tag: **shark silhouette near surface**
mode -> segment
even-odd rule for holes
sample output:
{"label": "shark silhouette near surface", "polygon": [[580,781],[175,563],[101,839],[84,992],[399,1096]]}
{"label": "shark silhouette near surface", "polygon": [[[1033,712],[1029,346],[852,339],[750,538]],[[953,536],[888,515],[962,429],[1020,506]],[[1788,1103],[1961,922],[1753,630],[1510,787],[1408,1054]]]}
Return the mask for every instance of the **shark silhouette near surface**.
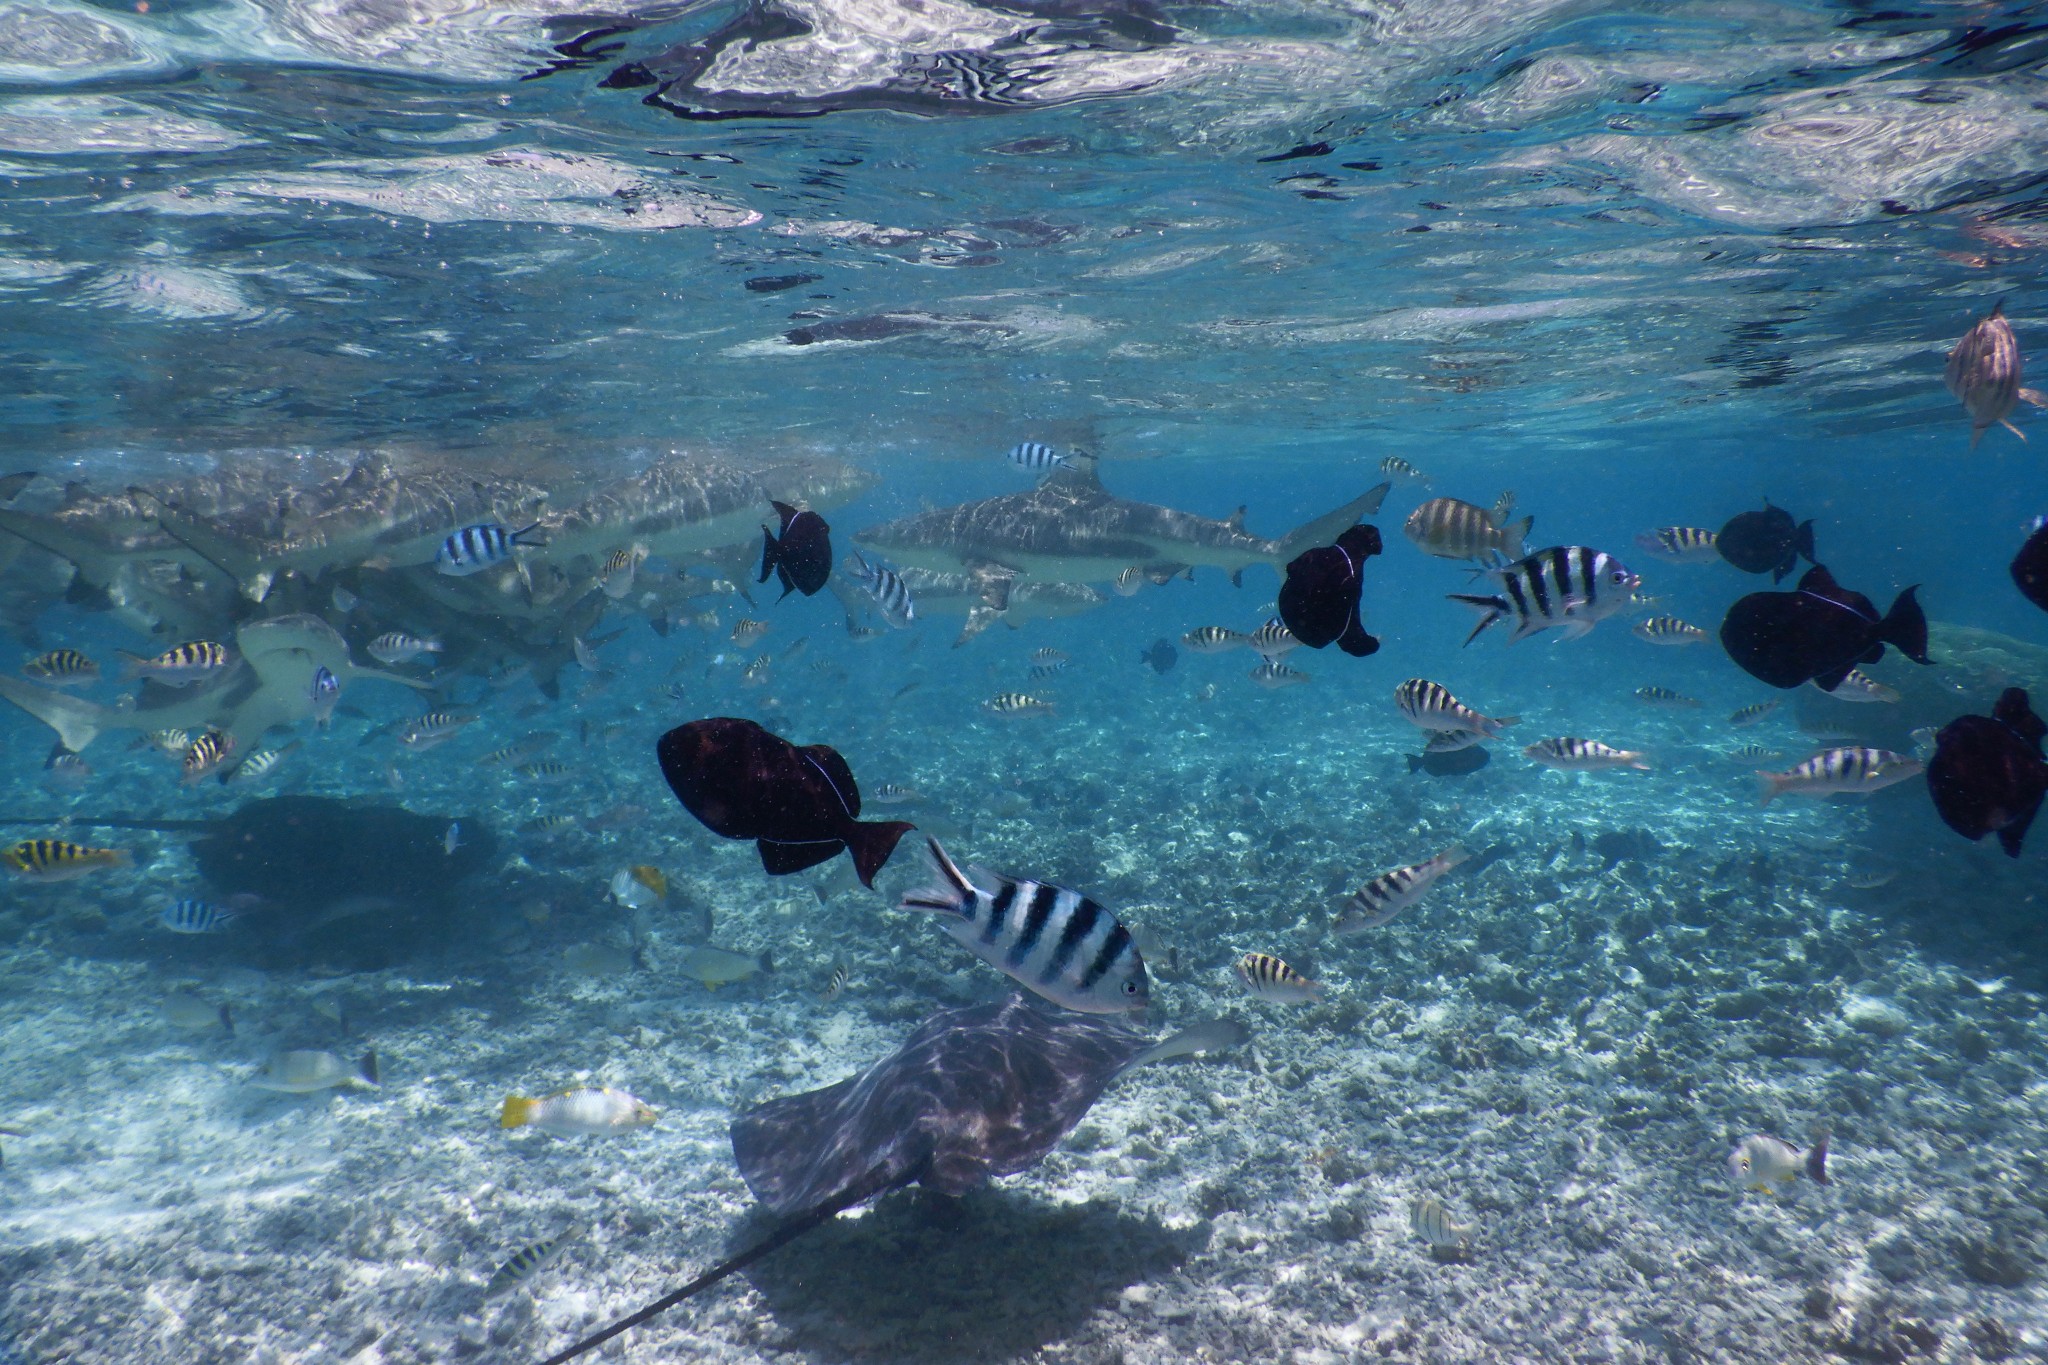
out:
{"label": "shark silhouette near surface", "polygon": [[1165,569],[1204,566],[1222,568],[1236,580],[1249,565],[1268,564],[1277,571],[1302,551],[1329,542],[1362,517],[1376,512],[1390,486],[1384,483],[1274,541],[1251,534],[1243,528],[1243,509],[1228,520],[1218,520],[1158,505],[1121,499],[1104,490],[1091,459],[1054,469],[1035,489],[932,510],[856,532],[855,542],[873,547],[900,565],[949,572],[1001,569],[1028,579],[1074,583],[1112,582],[1127,568]]}

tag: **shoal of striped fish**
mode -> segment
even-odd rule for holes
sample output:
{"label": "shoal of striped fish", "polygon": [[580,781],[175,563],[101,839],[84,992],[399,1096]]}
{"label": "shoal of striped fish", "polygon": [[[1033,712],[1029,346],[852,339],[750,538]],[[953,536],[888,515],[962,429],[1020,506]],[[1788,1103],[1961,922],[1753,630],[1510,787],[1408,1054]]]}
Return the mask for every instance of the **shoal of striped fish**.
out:
{"label": "shoal of striped fish", "polygon": [[1781,706],[1780,700],[1774,699],[1745,706],[1730,714],[1728,718],[1730,724],[1738,728],[1747,728],[1758,724]]}
{"label": "shoal of striped fish", "polygon": [[417,637],[403,632],[393,631],[376,636],[366,648],[372,657],[389,666],[407,663],[423,655],[441,652],[443,647],[438,639]]}
{"label": "shoal of striped fish", "polygon": [[1020,717],[1050,715],[1057,709],[1053,702],[1027,694],[1014,692],[1004,692],[981,703],[982,709],[992,714],[1003,717]]}
{"label": "shoal of striped fish", "polygon": [[1069,464],[1067,458],[1048,444],[1032,441],[1023,441],[1012,447],[1007,453],[1007,460],[1018,468],[1037,473],[1043,473]]}
{"label": "shoal of striped fish", "polygon": [[1247,642],[1250,648],[1268,660],[1277,660],[1300,646],[1300,642],[1279,617],[1274,616],[1250,635]]}
{"label": "shoal of striped fish", "polygon": [[1462,704],[1440,684],[1422,678],[1411,678],[1398,685],[1393,692],[1397,707],[1406,720],[1426,731],[1450,733],[1465,732],[1488,738],[1497,736],[1502,728],[1518,722],[1519,717],[1489,718]]}
{"label": "shoal of striped fish", "polygon": [[168,686],[188,686],[218,675],[235,661],[234,655],[224,646],[214,641],[194,641],[178,645],[153,658],[146,659],[123,651],[117,651],[122,662],[125,676],[147,678]]}
{"label": "shoal of striped fish", "polygon": [[1380,472],[1390,481],[1414,483],[1426,488],[1432,483],[1428,476],[1402,457],[1390,455],[1382,459],[1379,465]]}
{"label": "shoal of striped fish", "polygon": [[1720,558],[1716,533],[1702,528],[1674,526],[1639,533],[1634,539],[1637,546],[1653,556],[1672,562],[1691,563],[1713,562]]}
{"label": "shoal of striped fish", "polygon": [[982,959],[1033,992],[1057,1004],[1087,1013],[1116,1014],[1145,1009],[1149,1001],[1149,978],[1134,939],[1112,912],[1080,893],[1049,884],[1003,876],[978,867],[963,871],[934,839],[927,839],[927,861],[937,884],[906,893],[900,908],[939,914],[946,931]]}
{"label": "shoal of striped fish", "polygon": [[182,783],[192,784],[219,770],[234,754],[236,746],[232,735],[219,731],[209,730],[194,739],[181,758]]}
{"label": "shoal of striped fish", "polygon": [[16,875],[43,882],[60,882],[76,879],[101,868],[126,866],[130,858],[123,850],[83,846],[56,839],[30,839],[0,850],[0,862]]}
{"label": "shoal of striped fish", "polygon": [[1302,975],[1277,956],[1259,952],[1250,952],[1243,955],[1235,964],[1235,974],[1250,994],[1260,999],[1276,1003],[1301,1003],[1315,998],[1324,992],[1324,985]]}
{"label": "shoal of striped fish", "polygon": [[1468,645],[1496,621],[1513,621],[1510,643],[1548,629],[1560,629],[1571,639],[1590,631],[1598,621],[1628,607],[1642,580],[1619,561],[1603,552],[1584,546],[1555,546],[1488,572],[1500,590],[1493,595],[1449,594],[1450,599],[1480,609],[1482,617],[1465,641]]}
{"label": "shoal of striped fish", "polygon": [[1240,632],[1217,626],[1203,626],[1187,632],[1180,637],[1182,646],[1195,653],[1213,654],[1249,646],[1250,637]]}
{"label": "shoal of striped fish", "polygon": [[612,551],[603,564],[599,575],[600,587],[605,596],[614,601],[621,601],[632,591],[638,569],[648,556],[645,547],[637,545]]}
{"label": "shoal of striped fish", "polygon": [[355,1083],[376,1087],[380,1086],[380,1069],[375,1050],[368,1050],[353,1065],[329,1051],[291,1050],[274,1054],[260,1073],[248,1082],[256,1088],[292,1094],[307,1094]]}
{"label": "shoal of striped fish", "polygon": [[852,555],[853,574],[862,589],[873,603],[877,612],[892,629],[905,629],[912,625],[916,616],[915,605],[909,590],[897,573],[884,566],[872,564],[856,550]]}
{"label": "shoal of striped fish", "polygon": [[179,898],[167,904],[159,914],[159,922],[162,927],[174,933],[190,935],[221,933],[236,916],[209,902],[193,898]]}
{"label": "shoal of striped fish", "polygon": [[[1852,668],[1833,691],[1824,693],[1840,701],[1856,704],[1896,704],[1903,698],[1898,691],[1872,678],[1858,669]],[[1815,689],[1825,691],[1814,682]]]}
{"label": "shoal of striped fish", "polygon": [[69,687],[96,680],[101,677],[101,669],[95,661],[77,650],[62,648],[46,652],[28,660],[21,668],[22,676],[57,687]]}
{"label": "shoal of striped fish", "polygon": [[1708,643],[1712,637],[1705,631],[1678,618],[1669,616],[1654,616],[1636,624],[1632,629],[1637,637],[1659,646],[1676,647]]}
{"label": "shoal of striped fish", "polygon": [[1642,752],[1618,749],[1600,742],[1572,737],[1557,737],[1531,744],[1524,749],[1525,756],[1543,765],[1567,771],[1590,772],[1623,768],[1649,771],[1652,766]]}
{"label": "shoal of striped fish", "polygon": [[539,523],[535,522],[515,531],[496,523],[480,523],[458,529],[444,539],[437,551],[435,565],[437,572],[449,576],[468,576],[510,561],[518,548],[546,544],[538,535]]}
{"label": "shoal of striped fish", "polygon": [[606,1087],[571,1087],[536,1099],[515,1095],[507,1096],[501,1109],[500,1127],[506,1130],[527,1127],[563,1136],[585,1135],[600,1136],[636,1131],[657,1121],[657,1112],[627,1092]]}
{"label": "shoal of striped fish", "polygon": [[553,1260],[567,1243],[579,1234],[571,1232],[524,1247],[496,1269],[487,1283],[483,1295],[487,1301],[509,1292],[528,1281]]}
{"label": "shoal of striped fish", "polygon": [[1147,578],[1143,568],[1133,565],[1121,571],[1113,581],[1113,590],[1118,596],[1127,597],[1135,595],[1146,583]]}
{"label": "shoal of striped fish", "polygon": [[1376,876],[1347,900],[1333,931],[1340,935],[1357,934],[1382,926],[1418,902],[1441,877],[1467,860],[1468,854],[1462,845],[1455,844],[1443,852],[1421,863],[1397,868]]}
{"label": "shoal of striped fish", "polygon": [[1464,1253],[1476,1228],[1473,1223],[1458,1223],[1440,1199],[1432,1195],[1422,1195],[1412,1202],[1410,1212],[1411,1229],[1428,1245],[1434,1257],[1453,1258]]}
{"label": "shoal of striped fish", "polygon": [[1652,685],[1638,688],[1634,693],[1636,700],[1641,704],[1664,709],[1698,709],[1704,704],[1699,700],[1662,686]]}
{"label": "shoal of striped fish", "polygon": [[1760,805],[1767,806],[1780,795],[1794,795],[1818,798],[1841,794],[1869,794],[1916,776],[1925,771],[1925,764],[1919,759],[1887,750],[1863,747],[1828,748],[1784,772],[1758,771]]}
{"label": "shoal of striped fish", "polygon": [[1070,665],[1065,661],[1056,661],[1032,664],[1028,670],[1028,677],[1034,681],[1042,681],[1056,677]]}
{"label": "shoal of striped fish", "polygon": [[1490,562],[1497,557],[1513,560],[1522,558],[1525,538],[1534,523],[1528,515],[1511,523],[1506,520],[1513,507],[1513,493],[1505,493],[1491,510],[1455,498],[1441,497],[1424,502],[1406,519],[1403,530],[1409,540],[1430,555],[1444,558]]}
{"label": "shoal of striped fish", "polygon": [[1291,667],[1275,659],[1268,659],[1249,672],[1248,676],[1261,687],[1271,690],[1307,683],[1311,680],[1311,675]]}

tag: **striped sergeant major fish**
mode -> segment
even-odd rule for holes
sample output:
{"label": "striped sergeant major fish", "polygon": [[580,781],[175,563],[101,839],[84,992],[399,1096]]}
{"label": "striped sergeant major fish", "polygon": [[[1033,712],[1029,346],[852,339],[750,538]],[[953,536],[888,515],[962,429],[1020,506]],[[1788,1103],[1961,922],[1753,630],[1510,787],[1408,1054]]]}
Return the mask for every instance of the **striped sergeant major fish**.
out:
{"label": "striped sergeant major fish", "polygon": [[1699,700],[1659,685],[1650,685],[1636,689],[1633,696],[1642,704],[1665,709],[1697,709],[1703,705]]}
{"label": "striped sergeant major fish", "polygon": [[1468,732],[1476,736],[1495,738],[1502,728],[1519,722],[1519,716],[1489,718],[1462,704],[1440,684],[1422,678],[1412,678],[1395,687],[1394,697],[1401,714],[1420,729],[1440,733]]}
{"label": "striped sergeant major fish", "polygon": [[1042,681],[1056,677],[1070,665],[1064,660],[1030,665],[1028,676],[1035,681]]}
{"label": "striped sergeant major fish", "polygon": [[193,740],[181,759],[182,782],[188,785],[199,781],[220,769],[234,754],[237,745],[231,735],[217,730],[208,730]]}
{"label": "striped sergeant major fish", "polygon": [[1056,708],[1053,702],[1023,693],[1004,692],[982,703],[982,709],[998,716],[1009,717],[1051,715]]}
{"label": "striped sergeant major fish", "polygon": [[1860,704],[1894,704],[1901,701],[1903,694],[1852,667],[1839,684],[1831,691],[1821,689],[1818,680],[1810,680],[1812,686],[1839,701]]}
{"label": "striped sergeant major fish", "polygon": [[1796,795],[1818,798],[1841,794],[1868,794],[1921,774],[1926,766],[1920,759],[1888,750],[1863,747],[1828,748],[1784,772],[1758,771],[1760,805],[1767,806],[1779,795]]}
{"label": "striped sergeant major fish", "polygon": [[1325,991],[1323,985],[1302,975],[1279,957],[1267,953],[1251,952],[1242,956],[1235,965],[1236,974],[1247,990],[1257,998],[1275,1003],[1302,1003],[1316,998]]}
{"label": "striped sergeant major fish", "polygon": [[1513,493],[1504,493],[1491,510],[1455,498],[1443,497],[1428,500],[1411,513],[1404,525],[1404,535],[1428,554],[1443,558],[1488,561],[1498,556],[1513,560],[1522,557],[1524,540],[1534,522],[1528,515],[1512,523],[1506,520],[1513,507]]}
{"label": "striped sergeant major fish", "polygon": [[435,567],[439,573],[449,576],[469,576],[511,560],[517,548],[545,546],[546,541],[538,536],[539,525],[537,521],[517,530],[509,530],[499,523],[480,523],[460,528],[444,538],[436,554]]}
{"label": "striped sergeant major fish", "polygon": [[1012,447],[1007,455],[1008,460],[1020,469],[1042,474],[1067,465],[1068,459],[1048,444],[1025,440]]}
{"label": "striped sergeant major fish", "polygon": [[568,1243],[580,1234],[576,1229],[556,1237],[531,1244],[523,1248],[496,1269],[486,1285],[483,1296],[487,1300],[503,1295],[525,1283],[551,1262]]}
{"label": "striped sergeant major fish", "polygon": [[609,554],[599,574],[600,587],[606,597],[615,601],[623,600],[632,590],[638,569],[648,556],[646,547],[637,543],[632,546],[615,550]]}
{"label": "striped sergeant major fish", "polygon": [[1438,879],[1467,860],[1468,854],[1462,845],[1455,844],[1442,853],[1422,863],[1397,868],[1375,877],[1348,899],[1333,931],[1340,935],[1357,934],[1382,926],[1419,901]]}
{"label": "striped sergeant major fish", "polygon": [[908,588],[894,571],[882,566],[872,565],[857,550],[851,555],[853,573],[863,589],[873,601],[878,612],[889,626],[898,629],[908,628],[916,618],[915,606]]}
{"label": "striped sergeant major fish", "polygon": [[160,925],[174,933],[193,935],[211,934],[223,931],[235,916],[213,904],[193,898],[179,898],[166,905],[159,915]]}
{"label": "striped sergeant major fish", "polygon": [[1677,647],[1707,643],[1711,637],[1704,631],[1678,618],[1669,616],[1655,616],[1638,623],[1632,630],[1636,636],[1650,643],[1662,646]]}
{"label": "striped sergeant major fish", "polygon": [[1638,534],[1634,539],[1638,547],[1657,558],[1680,563],[1705,563],[1720,560],[1717,532],[1703,528],[1674,526],[1658,528]]}
{"label": "striped sergeant major fish", "polygon": [[1741,707],[1729,716],[1729,723],[1738,728],[1746,728],[1756,725],[1777,709],[1781,704],[1779,700],[1774,699]]}
{"label": "striped sergeant major fish", "polygon": [[1272,690],[1311,682],[1311,675],[1291,667],[1275,659],[1268,659],[1249,672],[1248,676],[1260,686]]}
{"label": "striped sergeant major fish", "polygon": [[77,650],[63,648],[49,651],[26,661],[21,670],[23,676],[57,687],[68,687],[99,679],[101,675],[99,664]]}
{"label": "striped sergeant major fish", "polygon": [[1648,771],[1652,766],[1643,752],[1618,749],[1600,742],[1572,737],[1556,737],[1531,744],[1524,749],[1525,756],[1545,766],[1567,771],[1590,772],[1626,768]]}
{"label": "striped sergeant major fish", "polygon": [[124,850],[88,847],[53,839],[32,839],[15,844],[0,852],[0,862],[17,875],[44,882],[68,881],[88,874],[98,868],[126,866],[130,859]]}
{"label": "striped sergeant major fish", "polygon": [[1192,652],[1208,654],[1218,653],[1241,647],[1249,647],[1250,637],[1240,632],[1217,626],[1203,626],[1185,633],[1181,638],[1181,644]]}
{"label": "striped sergeant major fish", "polygon": [[1142,567],[1132,566],[1126,568],[1119,573],[1113,582],[1113,589],[1118,596],[1128,597],[1136,594],[1148,580]]}
{"label": "striped sergeant major fish", "polygon": [[404,632],[394,631],[376,636],[367,646],[367,652],[382,663],[393,666],[411,662],[422,654],[439,653],[444,648],[438,639],[416,637]]}
{"label": "striped sergeant major fish", "polygon": [[1510,564],[1488,571],[1502,591],[1491,595],[1449,594],[1450,599],[1478,608],[1484,615],[1464,642],[1468,645],[1494,622],[1514,618],[1510,643],[1547,629],[1559,628],[1571,639],[1584,634],[1600,620],[1628,606],[1641,578],[1608,554],[1583,546],[1559,546],[1546,549]]}
{"label": "striped sergeant major fish", "polygon": [[927,839],[928,862],[939,884],[906,893],[899,908],[939,913],[948,932],[974,953],[1033,992],[1057,1004],[1086,1013],[1117,1014],[1144,1010],[1149,1002],[1149,978],[1133,937],[1109,910],[1077,892],[1052,885],[994,874],[980,867],[962,870],[934,839]]}
{"label": "striped sergeant major fish", "polygon": [[1431,478],[1402,457],[1390,455],[1382,459],[1379,465],[1380,472],[1391,481],[1416,483],[1425,488],[1430,487]]}
{"label": "striped sergeant major fish", "polygon": [[310,698],[313,717],[317,729],[324,730],[331,726],[332,716],[341,692],[340,683],[333,673],[323,665],[316,668],[310,683]]}
{"label": "striped sergeant major fish", "polygon": [[302,741],[296,739],[276,748],[260,748],[251,752],[240,764],[220,774],[219,779],[222,785],[258,781],[267,776],[292,753],[301,747]]}
{"label": "striped sergeant major fish", "polygon": [[1267,660],[1276,660],[1300,646],[1300,642],[1279,617],[1274,616],[1248,637],[1248,646]]}
{"label": "striped sergeant major fish", "polygon": [[214,641],[194,641],[181,644],[152,659],[147,659],[122,651],[117,651],[122,661],[124,678],[144,677],[172,687],[188,686],[216,676],[233,662],[235,656],[224,646]]}
{"label": "striped sergeant major fish", "polygon": [[407,722],[399,735],[400,742],[413,751],[425,751],[451,738],[464,727],[478,719],[476,713],[441,711],[437,710],[428,712]]}

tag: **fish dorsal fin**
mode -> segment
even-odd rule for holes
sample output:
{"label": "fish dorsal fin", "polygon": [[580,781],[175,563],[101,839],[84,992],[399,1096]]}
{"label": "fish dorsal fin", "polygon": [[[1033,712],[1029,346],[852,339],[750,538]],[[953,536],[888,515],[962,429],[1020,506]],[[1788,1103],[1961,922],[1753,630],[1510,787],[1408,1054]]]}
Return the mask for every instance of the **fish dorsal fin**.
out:
{"label": "fish dorsal fin", "polygon": [[1993,718],[2003,724],[2033,745],[2038,753],[2043,739],[2048,734],[2048,725],[2031,710],[2027,691],[2019,688],[2008,688],[2001,695],[1993,709]]}
{"label": "fish dorsal fin", "polygon": [[1840,596],[1841,588],[1824,565],[1814,564],[1800,579],[1796,586],[1798,591],[1834,600]]}
{"label": "fish dorsal fin", "polygon": [[1097,456],[1076,450],[1069,453],[1064,462],[1050,470],[1038,487],[1100,491],[1102,487],[1099,476]]}

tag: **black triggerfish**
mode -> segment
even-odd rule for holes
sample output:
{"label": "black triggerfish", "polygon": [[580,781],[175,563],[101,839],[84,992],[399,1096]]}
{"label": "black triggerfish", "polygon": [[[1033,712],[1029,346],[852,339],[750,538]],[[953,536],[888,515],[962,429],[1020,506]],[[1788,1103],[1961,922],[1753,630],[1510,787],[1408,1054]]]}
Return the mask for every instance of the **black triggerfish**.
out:
{"label": "black triggerfish", "polygon": [[2025,690],[2011,687],[2000,696],[1990,717],[1972,714],[1957,718],[1939,731],[1934,755],[1927,765],[1926,775],[1933,802],[1942,820],[1958,833],[1974,841],[1995,833],[2008,856],[2018,857],[2025,834],[2048,792],[2048,761],[2043,760],[2042,743],[2048,724],[2032,712]]}
{"label": "black triggerfish", "polygon": [[1833,692],[1856,665],[1878,662],[1887,643],[1921,664],[1929,664],[1927,622],[1915,596],[1917,585],[1901,592],[1881,619],[1869,598],[1838,585],[1824,566],[1814,565],[1799,581],[1795,592],[1767,591],[1746,595],[1731,607],[1722,624],[1719,637],[1730,658],[1751,675],[1772,686],[1789,690],[1812,679],[1823,691]]}
{"label": "black triggerfish", "polygon": [[833,563],[829,535],[829,525],[816,512],[799,510],[785,503],[771,500],[771,504],[781,519],[780,537],[763,527],[764,545],[759,581],[765,583],[772,573],[778,577],[785,597],[793,590],[810,597],[820,591],[829,579]]}
{"label": "black triggerfish", "polygon": [[1289,631],[1304,645],[1319,650],[1334,641],[1343,652],[1360,658],[1378,651],[1381,642],[1363,629],[1359,616],[1363,569],[1366,559],[1383,552],[1380,532],[1370,524],[1357,524],[1343,532],[1333,545],[1311,549],[1294,558],[1286,567],[1285,580],[1278,594],[1278,615]]}
{"label": "black triggerfish", "polygon": [[787,875],[823,863],[844,850],[850,852],[860,881],[868,887],[912,824],[905,822],[859,822],[861,799],[852,772],[840,754],[827,745],[796,746],[747,719],[722,717],[692,721],[663,734],[656,747],[661,770],[677,799],[705,826],[723,837],[756,840],[763,867],[771,875]]}

